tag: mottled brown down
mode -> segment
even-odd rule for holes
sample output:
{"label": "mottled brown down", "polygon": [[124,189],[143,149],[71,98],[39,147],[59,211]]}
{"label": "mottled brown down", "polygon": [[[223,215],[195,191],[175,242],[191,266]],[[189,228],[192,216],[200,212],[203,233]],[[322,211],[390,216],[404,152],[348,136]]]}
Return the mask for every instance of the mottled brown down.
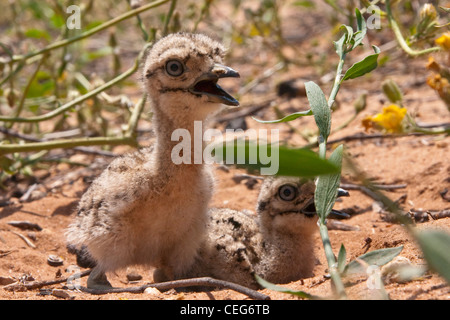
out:
{"label": "mottled brown down", "polygon": [[[317,229],[317,216],[314,211],[313,203],[315,186],[313,181],[302,181],[296,178],[266,178],[261,188],[256,208],[258,217],[256,218],[239,211],[228,209],[213,209],[209,211],[208,235],[205,241],[193,267],[184,276],[189,277],[208,276],[233,282],[253,288],[258,288],[254,273],[272,283],[286,283],[311,276],[315,264],[314,245],[314,235]],[[281,194],[286,188],[292,192],[289,198]]]}

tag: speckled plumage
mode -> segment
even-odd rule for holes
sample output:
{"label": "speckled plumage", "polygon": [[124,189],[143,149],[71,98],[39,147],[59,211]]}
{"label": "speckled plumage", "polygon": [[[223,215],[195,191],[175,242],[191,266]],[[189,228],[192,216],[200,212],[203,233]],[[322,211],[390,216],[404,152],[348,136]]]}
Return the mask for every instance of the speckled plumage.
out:
{"label": "speckled plumage", "polygon": [[[303,278],[312,276],[315,261],[314,250],[314,235],[317,229],[317,216],[314,211],[313,203],[315,186],[313,181],[301,181],[296,178],[266,178],[261,188],[256,209],[259,217],[256,218],[239,211],[228,209],[210,209],[209,213],[208,234],[194,265],[184,276],[189,277],[208,276],[233,282],[249,287],[258,288],[253,274],[257,274],[268,281],[276,283],[285,283]],[[296,192],[295,197],[288,201],[282,199],[280,195],[281,188],[287,185]]]}
{"label": "speckled plumage", "polygon": [[[193,135],[195,121],[206,121],[209,115],[219,110],[220,105],[217,100],[222,92],[217,91],[218,97],[192,91],[198,80],[206,75],[214,79],[207,84],[214,87],[219,77],[213,69],[223,61],[224,49],[221,44],[204,35],[181,33],[164,37],[153,45],[146,59],[143,75],[153,113],[153,122],[156,138],[155,146],[116,158],[93,183],[81,198],[75,220],[67,229],[67,241],[73,246],[80,247],[92,257],[96,264],[87,283],[91,287],[110,287],[104,273],[135,264],[144,264],[160,268],[169,279],[184,272],[192,264],[205,233],[207,206],[212,193],[213,181],[209,168],[202,164],[187,164],[175,165],[171,158],[171,150],[180,141],[171,141],[172,131],[181,128],[186,129]],[[168,62],[177,60],[183,67],[182,75],[172,76],[168,71]]]}

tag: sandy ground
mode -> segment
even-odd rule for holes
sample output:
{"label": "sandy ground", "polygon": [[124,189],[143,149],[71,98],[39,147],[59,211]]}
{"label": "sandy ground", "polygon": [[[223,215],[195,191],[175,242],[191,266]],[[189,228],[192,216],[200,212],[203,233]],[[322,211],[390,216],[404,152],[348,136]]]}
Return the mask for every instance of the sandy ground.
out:
{"label": "sandy ground", "polygon": [[[34,181],[23,179],[11,184],[10,196],[12,188],[19,194],[29,189],[34,182],[46,187],[46,196],[35,201],[19,202],[17,198],[8,198],[12,202],[0,210],[0,277],[23,281],[30,280],[41,281],[70,276],[74,270],[69,267],[75,264],[75,257],[67,251],[64,235],[65,229],[72,219],[78,201],[92,180],[110,160],[84,155],[75,155],[72,160],[94,164],[89,167],[71,167],[66,164],[55,165],[47,171],[37,171]],[[383,184],[405,184],[407,187],[386,193],[392,200],[403,199],[402,206],[405,210],[439,211],[449,208],[449,203],[439,193],[450,188],[449,137],[412,136],[408,137],[350,141],[345,143],[346,149],[364,172]],[[344,222],[349,225],[360,227],[358,231],[329,230],[334,252],[338,252],[341,242],[346,247],[348,261],[370,250],[400,246],[404,246],[401,256],[407,258],[414,265],[425,264],[421,252],[403,226],[383,220],[383,215],[373,206],[374,200],[358,190],[350,190],[351,196],[336,204],[335,208],[355,214]],[[254,211],[260,182],[249,188],[244,181],[237,183],[233,177],[246,172],[241,169],[230,168],[228,172],[216,165],[216,190],[211,206]],[[428,272],[422,278],[406,283],[388,283],[385,287],[391,299],[450,299],[449,289],[444,280],[434,273]],[[135,294],[125,293],[96,296],[69,290],[70,297],[77,299],[245,299],[246,296],[230,290],[223,290],[207,292],[177,292],[170,290],[163,293],[149,293]],[[326,278],[327,266],[319,235],[317,235],[316,247],[317,261],[314,277],[287,284],[289,288],[308,292],[315,295],[326,296],[331,295],[330,280]],[[142,267],[131,267],[109,276],[113,285],[121,287],[134,286],[152,281],[152,271]],[[45,287],[41,290],[15,291],[0,290],[0,299],[57,299],[49,289],[62,288],[64,283]],[[350,297],[357,299],[377,298],[376,293],[368,289],[366,279],[361,279],[348,288]],[[433,228],[450,229],[450,218],[444,218],[416,224],[419,229]],[[39,225],[43,230],[22,230],[7,223],[12,221],[28,221]],[[449,116],[439,100],[432,100],[440,114],[433,114],[436,121]],[[356,124],[338,134],[336,138],[362,132],[361,128]],[[274,299],[295,299],[289,295],[267,290],[260,290]],[[55,267],[48,264],[48,255],[56,255],[63,259],[63,265]],[[132,284],[128,284],[127,275],[134,272],[142,276],[142,280]],[[344,168],[343,182],[352,182],[352,173]],[[336,112],[336,122],[345,117]],[[292,134],[285,126],[284,131],[287,137]],[[21,235],[27,237],[32,244],[27,244]],[[85,285],[86,278],[81,278],[81,284]],[[294,124],[301,128],[301,121]],[[39,197],[39,192],[35,191],[33,195]],[[433,94],[425,88],[426,92]]]}
{"label": "sandy ground", "polygon": [[[7,182],[7,190],[1,191],[0,226],[0,299],[16,299],[49,300],[61,299],[92,300],[142,299],[149,300],[231,300],[249,299],[244,295],[231,290],[212,290],[208,292],[176,291],[94,295],[65,289],[66,282],[28,290],[6,290],[8,282],[44,281],[65,278],[74,273],[75,257],[67,251],[64,231],[73,218],[78,201],[91,182],[109,162],[111,158],[73,153],[69,160],[84,163],[87,167],[71,166],[67,164],[52,165],[47,170],[36,170],[33,177],[19,177]],[[450,208],[450,136],[421,136],[347,140],[343,142],[348,153],[364,173],[380,184],[406,185],[402,188],[384,192],[393,200],[399,200],[404,210],[440,211]],[[388,65],[357,81],[350,81],[342,86],[338,99],[341,107],[333,113],[333,129],[345,122],[353,113],[352,103],[364,89],[368,91],[367,108],[346,128],[331,135],[330,140],[347,137],[365,132],[360,120],[365,116],[379,112],[386,100],[381,93],[381,82],[388,77],[395,79],[404,92],[406,107],[423,123],[449,122],[449,111],[433,90],[426,85],[425,59],[412,60],[394,53]],[[331,244],[336,255],[342,243],[346,246],[347,262],[370,250],[404,246],[400,256],[409,260],[411,265],[425,265],[423,255],[403,226],[386,220],[370,197],[358,190],[350,190],[351,196],[337,203],[335,207],[351,214],[351,218],[342,222],[357,227],[357,231],[330,230]],[[212,206],[254,211],[261,182],[250,187],[243,181],[237,183],[233,177],[246,172],[240,169],[215,167],[216,185]],[[306,97],[300,96],[289,100],[275,96],[275,85],[280,81],[293,78],[317,81],[313,67],[303,67],[276,74],[251,92],[242,97],[241,104],[249,107],[270,96],[278,107],[285,113],[296,111],[306,104]],[[429,270],[423,277],[405,283],[391,282],[384,284],[390,299],[407,300],[437,299],[446,300],[450,298],[449,287],[443,279]],[[317,233],[315,242],[317,261],[313,277],[283,285],[295,290],[302,290],[317,296],[328,297],[332,294],[331,282],[327,275],[327,265],[319,235]],[[118,287],[137,286],[152,281],[152,270],[144,267],[130,267],[108,276],[113,285]],[[348,281],[347,293],[351,299],[379,299],[378,291],[369,289],[366,277]],[[285,124],[277,124],[270,127],[280,129],[282,139],[294,147],[306,144],[298,134]],[[416,223],[419,229],[439,228],[450,231],[450,217]],[[314,129],[315,125],[311,116],[289,123],[296,130]],[[40,226],[42,230],[25,230],[9,225],[10,221],[28,221]],[[260,291],[272,299],[293,300],[294,296],[265,289]],[[262,119],[278,118],[270,106],[261,109],[253,115]],[[248,65],[233,61],[232,66],[241,72],[243,77],[255,71]],[[358,183],[351,171],[344,166],[342,183]],[[50,254],[62,258],[62,265],[52,267],[47,261]],[[247,116],[245,120],[249,128],[268,128]],[[27,201],[18,201],[35,183],[36,188]],[[130,283],[126,275],[139,274],[143,279]],[[236,91],[236,84],[223,85],[232,93]],[[120,154],[129,149],[118,147],[112,150]],[[144,135],[141,140],[147,144],[148,137]],[[223,124],[214,123],[216,127],[223,129]],[[87,284],[84,276],[80,284]],[[329,82],[323,91],[328,92]]]}

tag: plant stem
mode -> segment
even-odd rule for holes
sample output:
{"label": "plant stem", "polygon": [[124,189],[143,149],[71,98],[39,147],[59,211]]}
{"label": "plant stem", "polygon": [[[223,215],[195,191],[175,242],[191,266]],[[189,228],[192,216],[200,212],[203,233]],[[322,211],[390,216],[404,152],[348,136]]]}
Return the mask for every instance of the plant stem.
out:
{"label": "plant stem", "polygon": [[5,154],[19,152],[28,152],[46,150],[54,149],[59,148],[71,148],[79,146],[111,145],[119,145],[123,144],[132,145],[136,145],[136,141],[132,137],[124,136],[119,138],[115,137],[102,137],[84,138],[64,140],[56,140],[45,142],[41,142],[22,144],[18,144],[0,145],[0,156]]}
{"label": "plant stem", "polygon": [[346,53],[343,53],[338,65],[334,83],[333,87],[328,100],[328,107],[331,109],[334,103],[338,92],[340,88],[340,87],[342,72]]}
{"label": "plant stem", "polygon": [[134,66],[128,70],[117,77],[102,85],[98,87],[90,92],[71,101],[54,110],[43,115],[32,117],[27,118],[13,117],[0,117],[0,121],[9,122],[38,122],[50,119],[70,109],[80,103],[96,95],[128,77],[136,71],[138,66],[138,62],[136,61]]}
{"label": "plant stem", "polygon": [[339,298],[345,299],[346,295],[344,285],[337,269],[337,264],[336,259],[332,250],[331,244],[329,239],[328,230],[325,224],[319,219],[318,225],[319,223],[319,230],[323,245],[328,265],[330,275],[332,280],[335,287],[336,292]]}
{"label": "plant stem", "polygon": [[[17,152],[25,152],[47,150],[58,148],[72,148],[80,146],[109,145],[117,145],[124,144],[136,146],[136,141],[134,134],[139,119],[145,105],[146,97],[144,96],[136,105],[130,118],[127,131],[123,137],[103,137],[85,138],[66,140],[57,140],[24,144],[16,144],[0,145],[0,155]],[[133,74],[138,68],[140,60],[147,49],[153,43],[148,43],[141,51],[135,61],[134,66],[122,74],[101,86],[82,96],[68,103],[53,111],[41,116],[28,118],[14,118],[0,117],[0,121],[31,122],[37,122],[47,120],[60,114],[81,102],[101,92]]]}
{"label": "plant stem", "polygon": [[330,134],[330,135],[343,129],[347,127],[351,122],[355,120],[358,114],[358,112],[355,112],[352,116],[343,123],[333,131]]}
{"label": "plant stem", "polygon": [[[284,122],[284,124],[288,126],[290,130],[294,131],[297,134],[301,137],[307,142],[309,142],[309,136],[306,134],[305,134],[297,128],[294,126],[289,123],[291,122]],[[276,114],[280,119],[285,117],[286,115],[276,106],[273,107],[273,108]]]}
{"label": "plant stem", "polygon": [[447,128],[439,130],[429,130],[418,127],[416,127],[412,130],[417,133],[422,133],[428,135],[432,135],[449,134],[450,132],[450,128]]}
{"label": "plant stem", "polygon": [[413,57],[437,51],[441,50],[440,49],[439,47],[433,47],[422,50],[415,50],[410,48],[405,39],[404,39],[399,26],[395,20],[393,16],[391,11],[390,0],[386,0],[386,10],[388,19],[397,41],[401,48],[409,55]]}
{"label": "plant stem", "polygon": [[326,154],[327,142],[322,138],[324,137],[320,136],[318,137],[319,149],[319,156],[324,159],[326,159]]}
{"label": "plant stem", "polygon": [[125,134],[126,137],[134,138],[134,135],[137,127],[138,121],[145,105],[146,101],[146,94],[144,94],[144,95],[138,102],[133,110],[133,111],[129,120],[128,126],[127,130]]}
{"label": "plant stem", "polygon": [[[332,250],[325,218],[319,218],[318,222],[320,235],[322,240],[325,253],[331,278],[335,287],[336,292],[339,298],[345,299],[346,297],[345,289],[337,267],[336,259]],[[344,51],[340,56],[340,60],[337,69],[335,79],[332,90],[330,96],[328,100],[328,107],[331,109],[333,105],[340,87],[342,72],[346,54]],[[319,156],[324,159],[326,159],[326,155],[327,141],[321,134],[318,138],[319,148]]]}
{"label": "plant stem", "polygon": [[163,30],[163,35],[167,35],[168,31],[169,24],[174,11],[177,3],[177,0],[171,0],[171,4],[168,12],[165,18]]}
{"label": "plant stem", "polygon": [[69,102],[54,110],[43,115],[28,118],[12,117],[4,117],[0,116],[0,121],[7,122],[38,122],[50,119],[70,109],[80,103],[90,98],[111,87],[121,81],[125,79],[131,75],[138,69],[140,60],[148,46],[152,45],[148,43],[140,53],[135,61],[134,65],[128,70],[108,82],[81,96]]}
{"label": "plant stem", "polygon": [[15,62],[24,60],[28,59],[37,55],[43,54],[52,50],[63,47],[75,42],[89,37],[94,34],[106,29],[131,17],[150,9],[157,7],[170,1],[171,0],[159,0],[161,1],[156,1],[143,6],[125,13],[98,26],[80,34],[80,35],[67,39],[57,41],[50,45],[40,50],[23,55],[17,55],[13,56],[11,61]]}
{"label": "plant stem", "polygon": [[[326,257],[331,278],[335,286],[336,292],[339,298],[345,299],[346,297],[344,286],[341,278],[337,269],[337,264],[336,259],[332,250],[331,244],[329,239],[328,230],[326,224],[326,219],[319,219],[318,223],[319,227],[319,231],[322,241]],[[326,148],[327,142],[321,135],[318,137],[319,147],[319,156],[324,159],[326,159]]]}
{"label": "plant stem", "polygon": [[[5,78],[0,81],[0,87],[14,76],[25,66],[25,62],[23,60],[22,62],[18,64],[16,68],[8,73],[8,74]],[[10,66],[12,70],[13,63],[10,63]]]}
{"label": "plant stem", "polygon": [[24,152],[44,150],[48,150],[58,148],[72,148],[80,146],[84,146],[105,145],[103,144],[114,145],[124,144],[136,146],[136,140],[134,136],[138,121],[145,105],[146,100],[146,96],[144,95],[135,106],[129,121],[127,130],[124,136],[119,138],[106,137],[84,138],[68,140],[58,140],[21,144],[0,145],[0,156],[4,154],[18,152]]}
{"label": "plant stem", "polygon": [[47,57],[47,55],[44,55],[41,59],[39,63],[34,72],[28,81],[28,82],[26,86],[23,91],[22,96],[16,111],[14,115],[14,117],[19,117],[20,113],[21,113],[25,102],[26,96],[30,88],[33,81],[37,75],[41,67],[45,61]]}

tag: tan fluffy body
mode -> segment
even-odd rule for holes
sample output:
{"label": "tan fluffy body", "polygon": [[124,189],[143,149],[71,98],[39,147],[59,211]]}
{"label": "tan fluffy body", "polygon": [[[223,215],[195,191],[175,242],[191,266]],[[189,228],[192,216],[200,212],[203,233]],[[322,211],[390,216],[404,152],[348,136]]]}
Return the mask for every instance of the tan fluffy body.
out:
{"label": "tan fluffy body", "polygon": [[[181,128],[188,130],[194,137],[194,121],[206,121],[207,117],[218,110],[220,104],[209,101],[207,96],[191,94],[188,90],[200,76],[211,71],[215,63],[222,63],[224,52],[222,45],[203,35],[183,34],[174,34],[166,37],[156,43],[150,51],[146,60],[143,75],[153,113],[153,121],[156,137],[155,146],[115,159],[109,166],[92,184],[80,201],[76,218],[67,230],[67,240],[71,245],[85,246],[96,263],[94,280],[104,281],[103,273],[134,264],[145,264],[160,268],[169,279],[181,274],[191,266],[204,236],[207,216],[207,206],[212,193],[213,181],[209,168],[202,164],[187,164],[175,165],[171,159],[171,150],[180,141],[171,141],[172,131]],[[168,76],[164,70],[165,63],[172,58],[183,62],[186,70],[182,76],[176,78]]]}

